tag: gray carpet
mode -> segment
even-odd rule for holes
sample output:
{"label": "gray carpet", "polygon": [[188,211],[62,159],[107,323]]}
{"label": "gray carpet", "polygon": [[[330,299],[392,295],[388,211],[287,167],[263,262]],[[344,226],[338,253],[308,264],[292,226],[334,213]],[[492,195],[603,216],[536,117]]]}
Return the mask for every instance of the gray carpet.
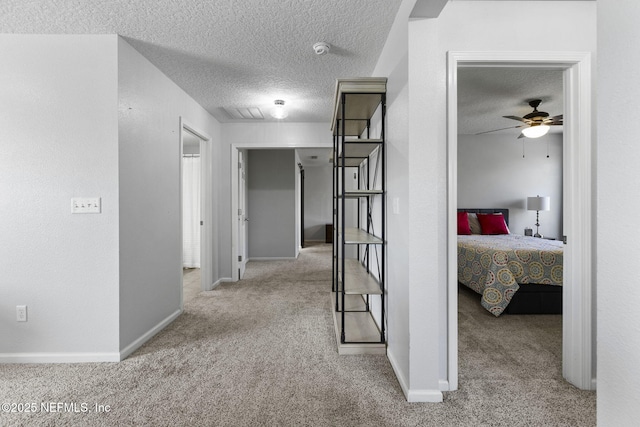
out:
{"label": "gray carpet", "polygon": [[[331,246],[322,245],[305,248],[298,261],[250,262],[242,282],[224,284],[185,303],[185,314],[122,363],[98,363],[59,365],[0,365],[0,402],[55,402],[88,403],[88,413],[0,413],[0,426],[74,425],[87,426],[119,425],[144,426],[566,426],[595,426],[595,393],[577,390],[561,378],[561,316],[493,316],[480,307],[479,296],[465,289],[460,289],[460,390],[446,393],[444,404],[407,404],[386,356],[337,356],[330,304]],[[111,405],[109,413],[93,413],[94,404]]]}

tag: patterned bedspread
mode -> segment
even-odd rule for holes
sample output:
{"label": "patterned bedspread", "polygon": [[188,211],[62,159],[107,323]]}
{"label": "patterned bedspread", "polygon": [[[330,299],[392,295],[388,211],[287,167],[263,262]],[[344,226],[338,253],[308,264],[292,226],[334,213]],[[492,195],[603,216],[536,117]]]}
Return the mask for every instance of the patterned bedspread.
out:
{"label": "patterned bedspread", "polygon": [[563,245],[561,241],[554,241],[520,235],[458,235],[458,280],[465,285],[482,295],[481,305],[497,317],[502,313],[521,284],[537,284],[562,285],[563,275]]}

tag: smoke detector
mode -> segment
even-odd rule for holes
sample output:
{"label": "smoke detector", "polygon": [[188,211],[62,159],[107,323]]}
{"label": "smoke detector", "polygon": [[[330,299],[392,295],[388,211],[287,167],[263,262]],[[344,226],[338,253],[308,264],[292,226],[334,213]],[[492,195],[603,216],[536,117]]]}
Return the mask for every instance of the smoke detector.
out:
{"label": "smoke detector", "polygon": [[328,43],[324,42],[318,42],[313,45],[313,49],[317,55],[323,55],[328,53],[330,49],[330,45]]}

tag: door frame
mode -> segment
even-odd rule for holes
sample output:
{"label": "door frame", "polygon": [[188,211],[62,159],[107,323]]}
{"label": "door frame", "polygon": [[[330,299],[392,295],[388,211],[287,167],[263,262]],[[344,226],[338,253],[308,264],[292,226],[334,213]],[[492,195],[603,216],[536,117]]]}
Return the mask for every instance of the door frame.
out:
{"label": "door frame", "polygon": [[[230,149],[231,153],[231,202],[230,206],[231,248],[231,254],[237,254],[238,242],[238,235],[236,223],[238,208],[238,176],[237,172],[238,156],[238,150],[243,149],[249,150],[254,149],[281,149],[326,148],[333,149],[333,139],[330,132],[327,130],[327,143],[284,142],[270,141],[232,143]],[[232,281],[238,281],[238,263],[237,256],[232,256]]]}
{"label": "door frame", "polygon": [[580,389],[595,390],[595,333],[593,292],[595,277],[592,270],[594,255],[593,237],[595,233],[592,219],[594,210],[592,171],[592,155],[591,58],[589,52],[462,52],[450,51],[447,60],[447,154],[448,158],[447,187],[447,222],[448,328],[448,376],[449,390],[456,390],[458,386],[458,323],[457,240],[456,214],[457,208],[457,140],[458,122],[457,99],[457,71],[459,67],[478,67],[489,66],[555,69],[563,71],[565,109],[564,115],[563,146],[563,232],[569,241],[564,254],[564,276],[571,283],[581,286],[563,286],[563,375],[566,380]]}
{"label": "door frame", "polygon": [[[213,289],[213,272],[212,268],[213,256],[213,211],[212,188],[213,184],[212,179],[212,144],[211,137],[190,124],[184,117],[180,117],[179,122],[180,160],[179,172],[180,174],[180,244],[182,249],[182,241],[183,237],[182,228],[182,208],[183,200],[182,173],[183,141],[185,132],[192,134],[200,139],[200,155],[201,171],[200,175],[201,183],[201,220],[202,222],[200,230],[200,256],[201,290],[205,291]],[[181,298],[180,307],[183,308],[183,284],[181,279],[180,284],[180,292]],[[182,259],[182,250],[180,250],[180,263],[181,269],[183,264]]]}
{"label": "door frame", "polygon": [[[238,194],[238,208],[236,212],[237,220],[238,220],[235,225],[238,230],[238,237],[237,252],[234,256],[239,256],[243,259],[238,261],[238,279],[241,280],[245,272],[248,255],[247,238],[248,234],[246,221],[248,223],[247,212],[247,181],[246,176],[247,158],[247,154],[246,150],[238,150],[238,167],[236,170],[238,177],[238,184],[237,188]],[[240,185],[241,180],[239,175],[243,175],[243,186]],[[242,233],[240,233],[240,225],[242,225]]]}

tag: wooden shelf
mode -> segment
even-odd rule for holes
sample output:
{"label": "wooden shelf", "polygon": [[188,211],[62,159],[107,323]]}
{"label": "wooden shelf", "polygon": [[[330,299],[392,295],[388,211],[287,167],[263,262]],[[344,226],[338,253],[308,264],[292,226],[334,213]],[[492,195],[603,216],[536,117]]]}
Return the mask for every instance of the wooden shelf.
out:
{"label": "wooden shelf", "polygon": [[[345,259],[345,279],[346,285],[345,290],[345,294],[354,295],[378,295],[382,294],[378,281],[369,273],[366,270],[359,260],[355,259]],[[342,290],[341,281],[339,278],[339,290]],[[339,268],[339,277],[341,277],[340,264],[338,264]]]}
{"label": "wooden shelf", "polygon": [[363,161],[368,159],[371,154],[378,148],[383,141],[379,139],[357,139],[359,140],[345,141],[344,152],[344,160],[342,154],[342,147],[339,147],[338,152],[338,165],[342,166],[343,160],[346,167],[352,167],[359,166]]}
{"label": "wooden shelf", "polygon": [[[341,343],[340,335],[342,328],[342,312],[333,310],[334,323],[338,352],[341,355],[370,354],[386,355],[386,344],[380,342],[380,332],[374,320],[369,312],[345,312],[345,337],[346,343]],[[362,297],[358,296],[351,296],[354,302],[356,298],[362,301]],[[331,293],[332,303],[335,301],[335,293]]]}
{"label": "wooden shelf", "polygon": [[383,244],[383,241],[379,238],[358,228],[352,228],[350,227],[345,229],[345,244]]}
{"label": "wooden shelf", "polygon": [[367,120],[371,118],[381,103],[381,94],[386,92],[386,78],[360,78],[356,79],[338,79],[336,83],[335,101],[331,132],[335,135],[342,134],[342,124],[338,122],[342,119],[342,93],[350,93],[345,102],[345,111],[344,136],[361,136],[367,125]]}
{"label": "wooden shelf", "polygon": [[[379,190],[350,190],[345,192],[344,197],[347,198],[358,198],[372,196],[385,194],[383,190],[377,189]],[[338,196],[341,197],[343,196]]]}

